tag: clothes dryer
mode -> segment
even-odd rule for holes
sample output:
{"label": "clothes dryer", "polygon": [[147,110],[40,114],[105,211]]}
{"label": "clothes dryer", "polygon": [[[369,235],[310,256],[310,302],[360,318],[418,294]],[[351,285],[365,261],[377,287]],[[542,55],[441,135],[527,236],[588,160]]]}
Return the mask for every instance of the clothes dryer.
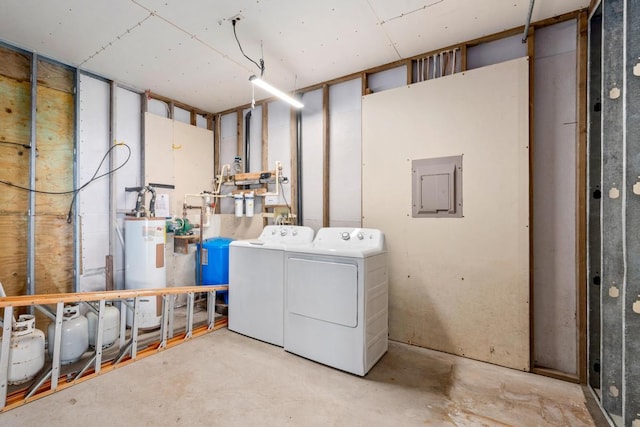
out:
{"label": "clothes dryer", "polygon": [[321,228],[311,245],[290,249],[285,252],[285,329],[284,346],[285,350],[332,367],[363,376],[369,371],[388,349],[388,279],[387,258],[383,234],[380,230],[359,228],[336,228]]}

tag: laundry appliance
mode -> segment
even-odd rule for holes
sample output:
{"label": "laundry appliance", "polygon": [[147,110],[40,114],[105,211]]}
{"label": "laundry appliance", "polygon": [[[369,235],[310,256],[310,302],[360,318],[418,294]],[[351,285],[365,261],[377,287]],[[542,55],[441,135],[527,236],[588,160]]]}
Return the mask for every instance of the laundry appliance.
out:
{"label": "laundry appliance", "polygon": [[249,240],[237,240],[230,243],[229,250],[229,286],[228,329],[278,346],[283,346],[284,287],[284,259],[285,249],[308,245],[313,241],[314,231],[310,227],[283,225],[267,225],[257,239]]}
{"label": "laundry appliance", "polygon": [[388,350],[388,276],[387,257],[383,233],[377,229],[335,227],[320,229],[312,244],[290,249],[285,252],[285,325],[284,350],[301,356],[361,376],[365,375]]}

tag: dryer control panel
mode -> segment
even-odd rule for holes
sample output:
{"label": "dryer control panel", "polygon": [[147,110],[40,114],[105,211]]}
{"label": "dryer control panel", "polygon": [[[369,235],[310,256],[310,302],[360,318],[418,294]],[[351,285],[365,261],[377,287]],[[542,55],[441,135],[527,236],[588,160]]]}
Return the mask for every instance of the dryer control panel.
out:
{"label": "dryer control panel", "polygon": [[312,245],[316,248],[333,249],[337,251],[363,251],[382,252],[385,250],[384,235],[379,229],[358,228],[336,227],[328,227],[319,230]]}

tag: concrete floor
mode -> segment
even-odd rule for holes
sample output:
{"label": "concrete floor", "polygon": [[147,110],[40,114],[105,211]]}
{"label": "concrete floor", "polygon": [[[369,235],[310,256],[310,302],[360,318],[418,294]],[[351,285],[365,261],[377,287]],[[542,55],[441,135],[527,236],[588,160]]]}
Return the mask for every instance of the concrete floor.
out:
{"label": "concrete floor", "polygon": [[279,425],[386,426],[431,425],[444,426],[593,426],[593,422],[586,408],[581,388],[577,385],[398,343],[391,342],[389,351],[366,377],[362,378],[333,369],[287,353],[281,349],[222,329],[65,390],[0,415],[0,426],[67,426],[71,425],[116,426],[214,425],[219,426]]}

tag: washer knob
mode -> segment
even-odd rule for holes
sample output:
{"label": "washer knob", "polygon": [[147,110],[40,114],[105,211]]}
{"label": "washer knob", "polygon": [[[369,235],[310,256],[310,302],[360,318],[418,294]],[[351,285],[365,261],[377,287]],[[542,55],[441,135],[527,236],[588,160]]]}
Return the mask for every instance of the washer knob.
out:
{"label": "washer knob", "polygon": [[345,241],[350,239],[350,233],[345,231],[346,232],[342,232],[341,237]]}
{"label": "washer knob", "polygon": [[286,236],[287,234],[287,230],[285,229],[281,229],[280,233],[282,237],[283,236]]}
{"label": "washer knob", "polygon": [[297,236],[298,233],[297,230],[293,230],[292,233],[293,236]]}
{"label": "washer knob", "polygon": [[276,230],[275,229],[271,231],[273,232],[270,234],[275,235],[276,234]]}
{"label": "washer knob", "polygon": [[363,240],[364,238],[364,234],[362,232],[358,232],[360,233],[357,233],[357,237],[359,240]]}

